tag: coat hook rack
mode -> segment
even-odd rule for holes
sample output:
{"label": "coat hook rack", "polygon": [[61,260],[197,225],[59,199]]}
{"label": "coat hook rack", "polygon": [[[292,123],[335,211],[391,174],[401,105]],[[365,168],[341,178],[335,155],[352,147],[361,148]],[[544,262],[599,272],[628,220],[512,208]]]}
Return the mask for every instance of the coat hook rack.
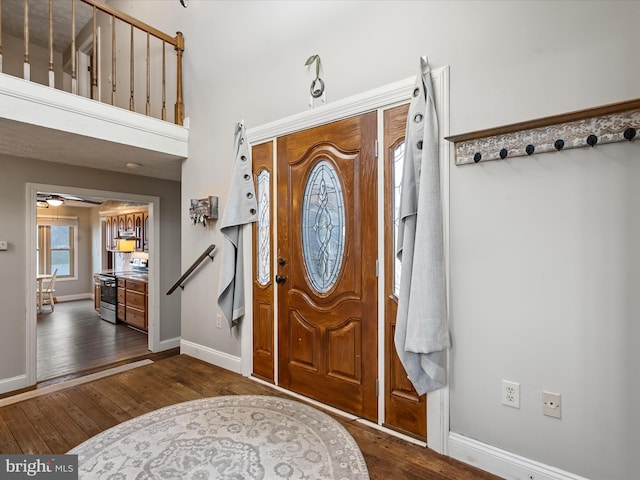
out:
{"label": "coat hook rack", "polygon": [[537,154],[587,146],[594,147],[609,143],[634,140],[640,127],[640,99],[627,101],[603,106],[480,131],[448,137],[445,139],[455,144],[456,165],[463,165]]}

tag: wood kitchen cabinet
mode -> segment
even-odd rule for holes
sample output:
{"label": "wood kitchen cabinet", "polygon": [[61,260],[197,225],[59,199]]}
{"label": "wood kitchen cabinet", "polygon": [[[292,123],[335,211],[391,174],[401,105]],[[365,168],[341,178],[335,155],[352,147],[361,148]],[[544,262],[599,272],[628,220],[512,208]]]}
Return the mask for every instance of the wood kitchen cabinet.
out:
{"label": "wood kitchen cabinet", "polygon": [[117,311],[116,316],[117,320],[125,322],[126,302],[126,297],[125,293],[126,285],[126,280],[123,278],[117,278]]}
{"label": "wood kitchen cabinet", "polygon": [[94,309],[98,312],[100,312],[100,299],[101,301],[100,292],[101,292],[99,276],[98,275],[94,275]]}
{"label": "wood kitchen cabinet", "polygon": [[106,217],[105,222],[105,233],[106,237],[105,241],[106,249],[110,251],[118,249],[116,238],[120,235],[120,231],[133,231],[135,234],[135,251],[142,252],[148,252],[148,211],[140,211],[121,215],[111,215]]}
{"label": "wood kitchen cabinet", "polygon": [[118,293],[117,318],[122,321],[130,325],[146,332],[148,329],[148,317],[147,313],[148,299],[147,282],[118,277],[117,281],[118,285]]}

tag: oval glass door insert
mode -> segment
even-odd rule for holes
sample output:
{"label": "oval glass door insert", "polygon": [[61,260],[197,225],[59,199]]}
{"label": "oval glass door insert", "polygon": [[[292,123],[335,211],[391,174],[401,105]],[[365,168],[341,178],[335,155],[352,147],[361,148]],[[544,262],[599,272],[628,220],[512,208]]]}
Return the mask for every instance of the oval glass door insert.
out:
{"label": "oval glass door insert", "polygon": [[302,238],[304,261],[307,272],[313,286],[319,293],[327,293],[336,283],[343,260],[345,244],[345,221],[344,200],[341,185],[336,171],[328,161],[322,160],[315,165],[309,175],[305,188],[302,209]]}

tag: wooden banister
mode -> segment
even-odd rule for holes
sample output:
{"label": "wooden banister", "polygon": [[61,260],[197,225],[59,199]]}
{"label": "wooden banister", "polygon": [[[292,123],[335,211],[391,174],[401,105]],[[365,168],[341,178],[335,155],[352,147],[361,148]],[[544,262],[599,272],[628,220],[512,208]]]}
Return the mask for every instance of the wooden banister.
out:
{"label": "wooden banister", "polygon": [[182,284],[193,272],[202,262],[208,256],[212,262],[215,258],[210,253],[215,249],[215,245],[211,244],[196,260],[187,270],[173,286],[167,291],[166,295],[170,295],[179,287],[183,289],[185,288]]}
{"label": "wooden banister", "polygon": [[[135,102],[134,98],[135,70],[142,76],[141,62],[146,60],[146,95],[141,92],[138,103],[140,107],[145,102],[144,111],[149,116],[155,110],[162,120],[166,120],[166,70],[165,49],[174,47],[176,57],[176,95],[174,124],[183,125],[185,116],[183,97],[182,57],[185,49],[184,36],[179,32],[172,36],[113,7],[100,0],[65,0],[70,8],[71,24],[70,35],[71,93],[78,94],[79,75],[84,75],[84,72],[78,72],[78,66],[76,1],[80,1],[92,8],[92,22],[86,27],[93,30],[91,52],[84,52],[91,55],[90,74],[87,92],[91,98],[102,101],[102,83],[98,80],[107,78],[107,71],[100,72],[101,68],[108,69],[108,59],[100,60],[102,50],[97,32],[99,23],[98,14],[108,16],[111,27],[111,74],[108,79],[110,83],[110,95],[105,96],[104,101],[116,105],[117,96],[116,87],[122,88],[120,102],[126,102],[126,88],[124,79],[118,87],[116,73],[116,44],[120,41],[126,42],[125,38],[116,38],[116,25],[120,22],[130,26],[131,34],[130,84],[129,109],[134,110]],[[20,0],[10,7],[23,10],[23,79],[31,81],[31,63],[30,47],[33,34],[30,30],[30,3],[35,0]],[[55,88],[54,38],[58,38],[52,29],[56,26],[54,8],[63,3],[52,0],[42,0],[48,3],[48,85]],[[134,32],[135,28],[146,36],[146,58],[135,54],[134,41]],[[3,69],[2,16],[2,7],[7,8],[7,2],[0,1],[0,73]],[[157,110],[152,105],[155,95],[154,82],[161,83],[161,88],[155,101],[159,104]],[[152,42],[159,40],[162,50],[158,52]],[[162,65],[161,73],[154,65]],[[138,62],[138,66],[134,69],[134,62]],[[124,58],[120,63],[126,65]],[[152,77],[151,63],[154,67]],[[82,76],[83,85],[86,77]],[[150,57],[153,50],[154,58]]]}

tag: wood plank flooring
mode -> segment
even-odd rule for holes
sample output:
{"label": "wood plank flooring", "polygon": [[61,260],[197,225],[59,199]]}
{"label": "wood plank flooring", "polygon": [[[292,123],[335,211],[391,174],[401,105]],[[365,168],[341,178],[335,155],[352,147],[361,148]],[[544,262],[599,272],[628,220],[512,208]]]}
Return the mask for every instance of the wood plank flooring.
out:
{"label": "wood plank flooring", "polygon": [[56,304],[54,312],[50,312],[49,307],[44,306],[44,313],[37,315],[37,378],[39,382],[44,380],[98,367],[139,356],[148,353],[148,337],[144,333],[130,328],[123,323],[113,324],[100,319],[93,307],[93,300],[80,300]]}
{"label": "wood plank flooring", "polygon": [[[0,454],[32,453],[36,454],[63,453],[100,432],[129,419],[159,408],[184,401],[213,396],[243,394],[287,396],[280,392],[234,373],[185,355],[177,355],[161,359],[152,364],[0,408]],[[362,450],[372,479],[428,480],[495,480],[499,478],[467,465],[361,424],[333,414],[352,435]]]}

